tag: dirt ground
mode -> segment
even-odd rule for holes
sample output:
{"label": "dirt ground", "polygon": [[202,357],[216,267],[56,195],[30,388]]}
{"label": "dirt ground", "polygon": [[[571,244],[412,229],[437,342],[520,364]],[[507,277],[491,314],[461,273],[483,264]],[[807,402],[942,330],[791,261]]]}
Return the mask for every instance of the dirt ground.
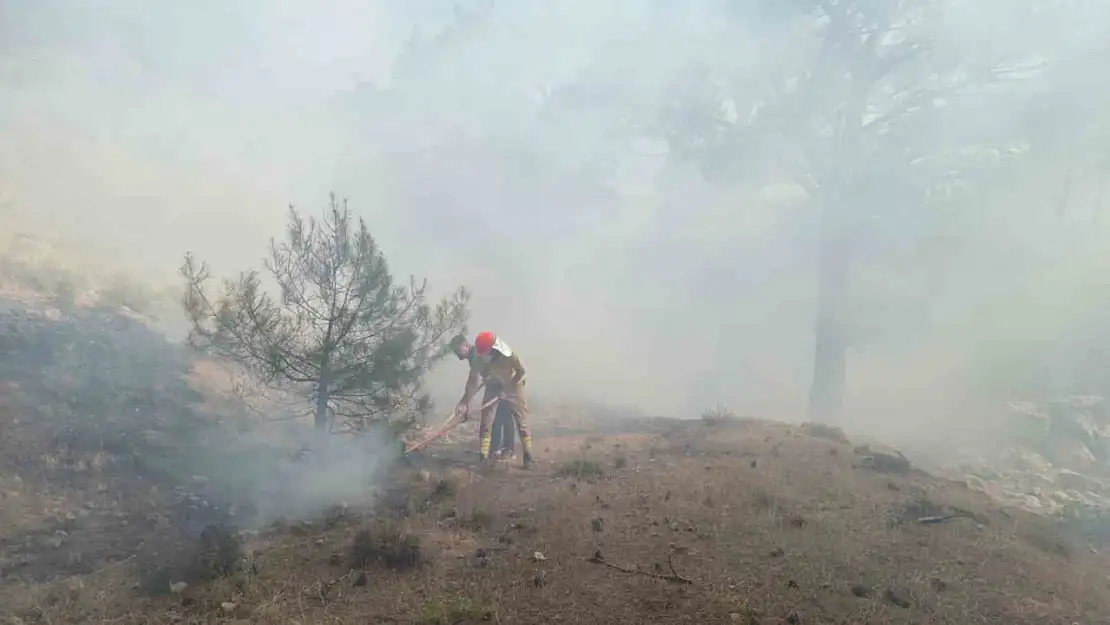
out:
{"label": "dirt ground", "polygon": [[[1089,546],[1070,543],[1042,519],[1016,510],[1005,510],[960,483],[865,462],[851,443],[823,430],[756,421],[654,421],[637,432],[575,435],[537,437],[538,466],[527,472],[514,463],[474,468],[471,439],[434,447],[397,470],[371,510],[338,507],[319,521],[280,524],[255,532],[209,537],[214,553],[232,552],[211,580],[184,584],[147,566],[165,528],[154,500],[135,488],[118,495],[117,486],[50,489],[30,477],[7,474],[0,481],[0,552],[5,576],[0,591],[0,614],[10,623],[280,624],[367,623],[625,623],[860,624],[931,623],[1088,624],[1110,622],[1109,558]],[[951,514],[956,517],[932,524],[920,519]],[[46,566],[59,574],[53,579],[41,575]],[[87,484],[96,484],[94,466]]]}

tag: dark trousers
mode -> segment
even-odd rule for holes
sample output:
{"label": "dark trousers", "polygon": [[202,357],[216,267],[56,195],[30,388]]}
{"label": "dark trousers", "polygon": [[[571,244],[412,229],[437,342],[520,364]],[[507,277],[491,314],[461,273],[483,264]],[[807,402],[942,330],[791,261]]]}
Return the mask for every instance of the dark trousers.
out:
{"label": "dark trousers", "polygon": [[[528,420],[527,403],[522,389],[514,388],[512,396],[496,403],[496,410],[493,404],[482,410],[479,427],[480,457],[488,458],[500,448],[509,447],[510,453],[515,447],[514,433],[519,433],[526,461],[530,461],[532,440]],[[485,404],[498,395],[498,390],[487,385],[486,394],[482,404]],[[495,419],[500,419],[504,414],[503,427],[493,428]],[[497,446],[494,445],[493,437],[496,430],[500,432]]]}
{"label": "dark trousers", "polygon": [[491,453],[495,454],[504,449],[506,454],[515,453],[516,428],[509,402],[499,402],[492,425],[491,438]]}

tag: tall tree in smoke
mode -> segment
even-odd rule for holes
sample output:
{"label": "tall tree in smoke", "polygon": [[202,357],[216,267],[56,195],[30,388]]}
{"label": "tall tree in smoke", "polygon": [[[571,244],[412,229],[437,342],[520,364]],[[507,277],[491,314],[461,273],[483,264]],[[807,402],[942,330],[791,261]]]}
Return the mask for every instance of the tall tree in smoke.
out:
{"label": "tall tree in smoke", "polygon": [[804,187],[818,221],[818,291],[810,413],[815,418],[832,419],[842,407],[847,381],[849,348],[864,334],[854,313],[853,275],[861,266],[880,262],[876,254],[910,246],[933,209],[960,190],[963,179],[998,163],[1001,124],[983,120],[1000,86],[1038,71],[1007,51],[1005,37],[997,43],[939,41],[941,17],[958,18],[953,12],[978,10],[937,0],[910,0],[899,2],[849,2],[830,0],[797,0],[790,2],[743,5],[740,23],[776,23],[788,45],[760,52],[761,66],[738,69],[709,64],[682,77],[682,96],[665,117],[672,154],[698,163],[709,178],[723,184],[789,182]]}
{"label": "tall tree in smoke", "polygon": [[294,391],[312,402],[317,434],[327,433],[333,415],[360,429],[371,423],[411,417],[429,408],[429,398],[421,391],[426,372],[446,353],[446,338],[465,329],[470,295],[463,287],[433,307],[427,303],[426,283],[412,278],[407,285],[396,285],[384,255],[361,219],[353,220],[347,205],[333,197],[322,219],[306,218],[291,206],[285,240],[274,240],[264,269],[277,286],[280,297],[274,298],[266,291],[260,271],[243,271],[236,280],[225,280],[219,296],[208,296],[205,287],[211,276],[208,267],[187,254],[181,272],[187,282],[183,305],[192,324],[191,343],[238,363],[271,388]]}

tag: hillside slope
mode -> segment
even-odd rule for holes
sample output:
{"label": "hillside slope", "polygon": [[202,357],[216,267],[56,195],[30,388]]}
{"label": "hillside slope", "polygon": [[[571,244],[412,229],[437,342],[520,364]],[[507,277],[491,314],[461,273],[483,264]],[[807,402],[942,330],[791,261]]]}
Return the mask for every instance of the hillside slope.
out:
{"label": "hillside slope", "polygon": [[[197,484],[168,472],[150,477],[135,450],[74,449],[59,462],[57,438],[32,439],[53,430],[27,426],[31,406],[12,391],[2,407],[3,435],[0,611],[13,623],[577,623],[834,623],[1069,624],[1110,622],[1109,558],[1061,538],[1047,521],[1019,510],[1006,510],[960,483],[866,461],[837,431],[754,421],[629,421],[602,434],[558,435],[559,414],[536,415],[539,465],[530,472],[508,464],[476,471],[470,460],[471,439],[435,446],[409,466],[397,464],[376,488],[372,505],[336,505],[316,518],[273,523],[252,531],[235,529],[235,515],[210,513]],[[153,415],[189,398],[155,393]],[[148,383],[174,389],[183,377]],[[922,517],[957,515],[936,524],[921,522]]]}
{"label": "hillside slope", "polygon": [[[32,236],[0,241],[0,611],[2,624],[91,623],[624,623],[954,623],[1110,623],[1107,556],[1064,539],[1048,519],[1000,505],[961,483],[868,461],[836,430],[730,419],[698,421],[638,420],[576,405],[535,406],[539,465],[528,473],[513,465],[475,469],[473,423],[405,466],[378,444],[356,449],[325,473],[298,457],[296,433],[247,410],[221,386],[219,367],[170,342],[133,311],[145,298],[122,281],[107,290],[85,276],[86,262]],[[957,515],[939,523],[921,523],[921,518]]]}

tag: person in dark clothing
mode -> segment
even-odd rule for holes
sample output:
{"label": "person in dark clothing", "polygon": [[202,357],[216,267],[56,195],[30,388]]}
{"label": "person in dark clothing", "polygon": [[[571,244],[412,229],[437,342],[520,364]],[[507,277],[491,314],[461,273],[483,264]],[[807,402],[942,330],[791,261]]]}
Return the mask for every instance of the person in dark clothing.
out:
{"label": "person in dark clothing", "polygon": [[510,460],[515,457],[516,425],[512,415],[511,406],[499,401],[492,426],[491,447],[493,455],[501,458]]}

